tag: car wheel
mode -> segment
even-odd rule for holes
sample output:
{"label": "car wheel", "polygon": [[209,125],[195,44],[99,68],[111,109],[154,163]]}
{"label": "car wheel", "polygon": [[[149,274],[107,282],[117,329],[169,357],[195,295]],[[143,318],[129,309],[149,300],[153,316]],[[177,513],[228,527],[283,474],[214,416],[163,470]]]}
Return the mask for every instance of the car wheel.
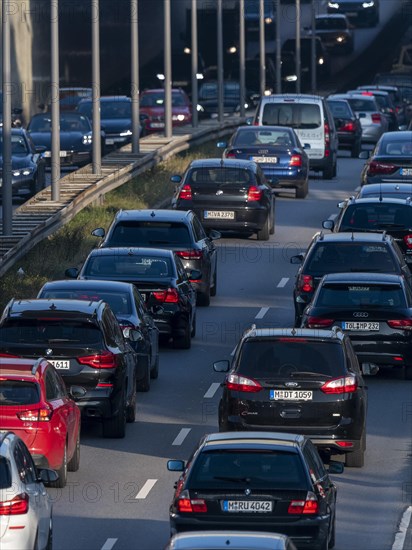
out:
{"label": "car wheel", "polygon": [[103,438],[124,438],[126,430],[126,411],[125,398],[123,394],[123,398],[119,408],[119,412],[114,416],[110,418],[104,419],[103,424]]}
{"label": "car wheel", "polygon": [[191,338],[194,338],[196,334],[196,312],[193,317],[192,324],[191,334]]}
{"label": "car wheel", "polygon": [[151,380],[152,379],[157,379],[159,374],[159,362],[160,358],[159,357],[159,353],[157,353],[156,359],[154,365],[151,370],[150,373]]}
{"label": "car wheel", "polygon": [[73,472],[78,471],[80,464],[80,428],[79,431],[77,438],[74,452],[72,457],[68,463],[67,466],[68,471],[69,471]]}
{"label": "car wheel", "polygon": [[210,290],[210,296],[214,297],[215,295],[216,297],[217,289],[217,264],[216,266],[213,278],[213,285],[211,289]]}
{"label": "car wheel", "polygon": [[322,177],[324,180],[328,180],[333,178],[334,176],[334,172],[335,168],[333,162],[333,160],[331,164],[330,162],[327,167],[322,171]]}
{"label": "car wheel", "polygon": [[404,376],[405,380],[412,380],[412,365],[409,365],[404,367]]}
{"label": "car wheel", "polygon": [[132,401],[126,408],[126,421],[127,423],[131,423],[135,422],[136,414],[136,393],[134,390],[133,395]]}
{"label": "car wheel", "polygon": [[308,181],[307,179],[302,187],[296,188],[296,198],[298,199],[302,199],[306,197],[308,193]]}
{"label": "car wheel", "polygon": [[136,381],[136,390],[140,392],[148,392],[150,389],[150,381],[151,375],[149,357],[148,355],[139,355],[139,359],[144,365],[144,373],[145,373],[143,378]]}
{"label": "car wheel", "polygon": [[67,458],[67,441],[64,450],[63,458],[61,467],[58,469],[56,471],[58,475],[59,476],[57,480],[53,482],[50,482],[50,487],[57,488],[64,488],[67,482],[67,471],[68,467]]}
{"label": "car wheel", "polygon": [[260,231],[257,232],[257,237],[259,241],[265,241],[269,240],[270,232],[270,214],[268,213],[265,223],[263,227]]}
{"label": "car wheel", "polygon": [[276,234],[275,233],[275,205],[273,201],[272,202],[272,213],[271,218],[270,235]]}
{"label": "car wheel", "polygon": [[180,331],[183,329],[183,335],[180,333],[173,337],[173,347],[176,349],[190,349],[191,345],[191,329],[190,324],[188,320],[182,320],[179,324]]}
{"label": "car wheel", "polygon": [[346,466],[354,468],[360,468],[364,466],[364,456],[366,444],[364,440],[366,439],[363,433],[360,443],[359,449],[350,453],[346,453]]}
{"label": "car wheel", "polygon": [[197,305],[200,306],[206,307],[210,305],[210,300],[211,290],[209,285],[207,291],[203,293],[198,292],[197,297]]}

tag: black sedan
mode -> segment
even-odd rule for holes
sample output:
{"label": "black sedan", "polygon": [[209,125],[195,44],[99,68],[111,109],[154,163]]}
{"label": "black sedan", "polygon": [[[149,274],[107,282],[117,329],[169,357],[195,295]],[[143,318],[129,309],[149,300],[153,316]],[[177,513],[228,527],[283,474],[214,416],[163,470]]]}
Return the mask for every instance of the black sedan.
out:
{"label": "black sedan", "polygon": [[221,159],[202,159],[191,162],[183,177],[178,175],[172,176],[171,180],[178,184],[171,205],[178,210],[185,210],[190,209],[195,212],[206,229],[233,230],[248,234],[257,233],[258,240],[268,240],[274,229],[275,204],[272,192],[258,164],[251,160]]}
{"label": "black sedan", "polygon": [[355,198],[370,198],[375,197],[406,199],[412,196],[412,181],[411,184],[384,183],[370,184],[361,187],[357,194],[356,194]]}
{"label": "black sedan", "polygon": [[78,279],[99,279],[121,281],[133,283],[144,298],[147,307],[153,314],[154,321],[162,337],[172,338],[174,348],[187,349],[191,347],[191,338],[195,336],[196,330],[196,291],[188,279],[200,279],[201,273],[196,270],[186,271],[179,257],[172,251],[163,249],[143,248],[102,248],[92,250],[80,271],[71,268],[69,275],[74,276],[78,275]]}
{"label": "black sedan", "polygon": [[222,157],[252,160],[258,163],[268,181],[272,187],[289,188],[296,189],[296,198],[304,198],[308,192],[309,159],[296,133],[292,128],[277,126],[242,126],[237,129],[228,142],[219,142],[218,147],[226,147]]}
{"label": "black sedan", "polygon": [[[12,175],[12,189],[15,196],[21,195],[34,194],[40,190],[45,186],[45,163],[42,154],[46,148],[40,146],[36,147],[28,133],[23,128],[13,128],[11,132]],[[2,187],[3,173],[3,157],[0,156],[0,188]],[[3,138],[2,129],[0,129],[0,154],[2,156]]]}
{"label": "black sedan", "polygon": [[[92,128],[89,119],[85,116],[77,113],[65,112],[60,115],[60,162],[62,166],[78,166],[87,164],[91,162],[92,154]],[[51,144],[52,140],[51,125],[51,113],[41,113],[33,116],[29,124],[27,129],[36,145],[40,145],[45,147],[45,151],[44,156],[49,167],[51,163]]]}
{"label": "black sedan", "polygon": [[305,309],[302,320],[302,327],[317,328],[341,327],[349,336],[364,372],[376,373],[377,368],[403,369],[405,379],[412,380],[412,293],[404,278],[400,275],[376,273],[340,273],[325,275],[321,281],[310,305]]}
{"label": "black sedan", "polygon": [[[151,378],[158,378],[159,366],[159,332],[154,322],[152,314],[148,311],[143,298],[133,284],[118,281],[74,280],[75,281],[62,280],[48,282],[39,290],[38,298],[58,298],[95,301],[103,300],[109,304],[121,327],[126,338],[130,335],[130,329],[140,332],[140,338],[129,342],[132,347],[138,355],[137,368],[137,389],[141,391],[149,391]],[[76,270],[73,271],[69,269],[66,273],[67,276],[77,276]]]}
{"label": "black sedan", "polygon": [[352,158],[358,158],[361,151],[362,143],[362,127],[359,119],[353,111],[348,101],[344,99],[326,99],[333,116],[338,135],[339,149],[350,150]]}
{"label": "black sedan", "polygon": [[[211,80],[206,82],[205,82],[199,87],[198,100],[198,104],[197,108],[199,117],[206,117],[217,118],[218,114],[218,82]],[[238,81],[225,80],[223,88],[223,110],[225,117],[239,112],[240,108],[240,85]],[[251,108],[253,105],[252,98],[248,99],[245,104],[245,108]],[[246,95],[249,95],[247,91]]]}
{"label": "black sedan", "polygon": [[412,184],[412,131],[398,131],[396,132],[387,132],[382,135],[369,158],[367,150],[361,153],[361,158],[368,158],[361,172],[361,185],[373,183],[408,183]]}

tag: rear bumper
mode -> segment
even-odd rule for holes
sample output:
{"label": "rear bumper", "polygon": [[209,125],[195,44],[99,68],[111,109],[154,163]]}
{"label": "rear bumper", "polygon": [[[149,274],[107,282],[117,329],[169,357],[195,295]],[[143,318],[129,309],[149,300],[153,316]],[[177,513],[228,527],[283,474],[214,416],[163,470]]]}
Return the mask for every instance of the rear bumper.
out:
{"label": "rear bumper", "polygon": [[351,133],[342,132],[338,132],[338,136],[339,148],[352,148],[354,144],[361,141],[361,136],[357,134]]}
{"label": "rear bumper", "polygon": [[195,209],[195,211],[205,228],[224,230],[240,231],[253,232],[261,230],[265,224],[270,211],[264,206],[253,208],[248,207],[241,209],[227,207],[223,208],[216,207],[212,210],[227,211],[234,212],[234,219],[211,219],[205,218],[204,214],[207,208]]}
{"label": "rear bumper", "polygon": [[291,169],[285,168],[287,169],[277,171],[268,169],[269,170],[264,169],[263,171],[271,187],[274,188],[284,187],[297,188],[302,187],[305,183],[307,179],[308,175],[306,170],[299,168],[295,169]]}
{"label": "rear bumper", "polygon": [[360,363],[372,363],[384,367],[402,368],[406,365],[412,365],[412,338],[407,341],[390,341],[380,342],[372,341],[372,336],[370,341],[351,339],[354,349]]}
{"label": "rear bumper", "polygon": [[[66,156],[60,156],[60,162],[61,166],[73,166],[90,163],[92,159],[92,151],[66,151]],[[46,161],[46,165],[49,169],[51,166],[51,158],[47,156]]]}
{"label": "rear bumper", "polygon": [[309,166],[311,170],[319,171],[323,170],[328,167],[331,163],[333,159],[333,156],[331,151],[328,156],[324,156],[323,158],[315,159],[309,159]]}

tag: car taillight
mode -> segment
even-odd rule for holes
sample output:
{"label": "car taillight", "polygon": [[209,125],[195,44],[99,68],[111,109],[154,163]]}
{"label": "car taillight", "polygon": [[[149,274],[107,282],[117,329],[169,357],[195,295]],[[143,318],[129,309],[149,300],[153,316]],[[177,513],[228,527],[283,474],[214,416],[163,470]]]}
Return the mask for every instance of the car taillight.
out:
{"label": "car taillight", "polygon": [[309,275],[300,275],[299,278],[298,282],[298,286],[299,290],[306,292],[310,292],[314,290],[313,277]]}
{"label": "car taillight", "polygon": [[336,443],[339,447],[344,448],[352,448],[354,446],[353,442],[343,441],[336,441]]}
{"label": "car taillight", "polygon": [[16,358],[19,356],[12,354],[4,353],[0,353],[0,358]]}
{"label": "car taillight", "polygon": [[388,163],[384,163],[376,161],[371,161],[369,164],[368,168],[367,173],[371,176],[379,174],[389,174],[395,171],[396,171],[397,167],[395,165]]}
{"label": "car taillight", "polygon": [[337,394],[352,393],[356,391],[358,386],[357,381],[355,376],[349,376],[333,379],[328,381],[323,384],[320,389],[323,393],[328,394]]}
{"label": "car taillight", "polygon": [[177,290],[173,288],[168,288],[167,290],[161,291],[156,291],[152,293],[152,294],[157,301],[165,303],[178,303],[179,301],[179,295]]}
{"label": "car taillight", "polygon": [[253,122],[254,127],[255,126],[259,126],[259,122],[258,121],[254,121],[256,122]]}
{"label": "car taillight", "polygon": [[303,514],[308,515],[313,514],[317,514],[319,509],[319,505],[318,500],[315,494],[311,492],[308,492],[305,500],[292,500],[289,505],[288,510],[288,514]]}
{"label": "car taillight", "polygon": [[373,113],[371,116],[372,122],[374,123],[378,123],[380,124],[382,119],[380,114],[378,113]]}
{"label": "car taillight", "polygon": [[349,132],[353,132],[357,129],[356,128],[355,124],[351,121],[350,121],[341,126],[339,130]]}
{"label": "car taillight", "polygon": [[188,513],[202,513],[207,512],[207,505],[204,499],[196,499],[180,498],[177,503],[178,511]]}
{"label": "car taillight", "polygon": [[324,134],[325,152],[325,156],[328,156],[329,154],[330,142],[330,131],[328,123],[325,122],[324,127]]}
{"label": "car taillight", "polygon": [[387,323],[391,328],[405,330],[412,330],[412,319],[401,319],[399,320],[388,320]]}
{"label": "car taillight", "polygon": [[404,235],[403,240],[405,244],[408,249],[412,249],[412,234],[409,234],[405,236]]}
{"label": "car taillight", "polygon": [[185,184],[180,191],[179,196],[178,198],[182,200],[192,200],[192,190],[190,185],[186,184]]}
{"label": "car taillight", "polygon": [[258,392],[263,388],[258,381],[234,374],[229,374],[226,380],[226,386],[228,390],[246,392],[250,393],[254,393]]}
{"label": "car taillight", "polygon": [[42,408],[22,411],[17,413],[18,418],[23,421],[34,422],[49,422],[51,419],[53,411],[50,408],[44,407]]}
{"label": "car taillight", "polygon": [[326,328],[332,326],[334,319],[322,318],[314,316],[309,316],[306,323],[308,329],[309,328]]}
{"label": "car taillight", "polygon": [[0,502],[0,516],[5,516],[27,514],[29,507],[29,496],[25,493],[17,494],[12,500]]}
{"label": "car taillight", "polygon": [[229,152],[224,156],[227,158],[236,158],[236,154],[233,152]]}
{"label": "car taillight", "polygon": [[262,197],[262,191],[256,186],[250,186],[248,190],[247,200],[248,202],[255,201],[260,201]]}
{"label": "car taillight", "polygon": [[201,260],[203,256],[203,251],[201,250],[187,250],[185,251],[177,251],[176,254],[180,257],[185,260]]}
{"label": "car taillight", "polygon": [[300,167],[302,166],[302,159],[301,155],[292,155],[289,162],[289,166]]}
{"label": "car taillight", "polygon": [[104,351],[100,354],[90,355],[88,356],[78,357],[77,360],[80,364],[89,366],[93,368],[98,369],[115,368],[117,363],[116,362],[116,356],[112,352]]}

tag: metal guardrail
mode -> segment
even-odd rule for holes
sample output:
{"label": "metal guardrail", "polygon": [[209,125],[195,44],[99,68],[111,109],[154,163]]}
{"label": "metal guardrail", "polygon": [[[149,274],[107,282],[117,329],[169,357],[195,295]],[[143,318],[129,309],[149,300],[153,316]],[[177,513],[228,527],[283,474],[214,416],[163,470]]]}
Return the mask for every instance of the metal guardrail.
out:
{"label": "metal guardrail", "polygon": [[50,187],[45,188],[15,210],[13,217],[13,236],[3,236],[0,228],[0,276],[4,275],[13,265],[18,260],[37,244],[60,228],[88,205],[100,200],[102,196],[175,154],[232,132],[234,128],[245,122],[238,116],[229,117],[220,125],[214,119],[201,122],[197,128],[187,127],[175,128],[171,139],[156,135],[147,136],[140,141],[140,153],[136,155],[131,153],[131,145],[127,145],[105,156],[102,160],[102,176],[93,175],[91,164],[65,176],[60,181],[60,202],[52,201]]}

